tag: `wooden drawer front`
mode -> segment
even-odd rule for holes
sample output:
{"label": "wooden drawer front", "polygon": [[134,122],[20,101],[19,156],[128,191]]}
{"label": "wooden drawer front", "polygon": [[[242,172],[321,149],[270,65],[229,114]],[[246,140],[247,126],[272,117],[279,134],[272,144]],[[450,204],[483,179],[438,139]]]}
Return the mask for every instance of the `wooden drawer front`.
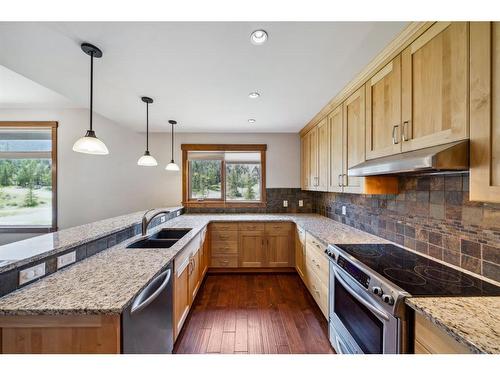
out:
{"label": "wooden drawer front", "polygon": [[329,265],[328,260],[324,254],[319,254],[315,249],[311,249],[311,245],[306,246],[306,263],[308,267],[308,271],[315,273],[318,278],[326,285],[328,285],[329,277]]}
{"label": "wooden drawer front", "polygon": [[212,240],[211,245],[211,251],[213,255],[233,254],[237,254],[238,252],[238,242],[236,241],[216,241]]}
{"label": "wooden drawer front", "polygon": [[174,271],[178,274],[182,273],[184,269],[189,262],[189,258],[199,250],[200,246],[200,241],[201,237],[199,233],[187,244],[182,252],[175,257],[174,264]]}
{"label": "wooden drawer front", "polygon": [[[418,342],[418,346],[423,348],[431,354],[469,354],[471,353],[467,347],[457,341],[445,332],[428,320],[426,319],[417,312],[415,315],[415,343]],[[415,345],[417,350],[423,351]]]}
{"label": "wooden drawer front", "polygon": [[264,223],[258,222],[240,222],[239,225],[239,230],[246,231],[263,231],[265,226]]}
{"label": "wooden drawer front", "polygon": [[306,275],[309,290],[318,305],[324,316],[328,319],[328,289],[327,285],[322,282],[317,275],[308,268],[306,272],[307,272],[307,277]]}
{"label": "wooden drawer front", "polygon": [[310,248],[310,251],[315,251],[319,254],[324,254],[325,250],[327,249],[327,245],[320,241],[315,237],[314,236],[309,234],[310,233],[306,233],[306,248]]}
{"label": "wooden drawer front", "polygon": [[214,242],[223,241],[227,242],[230,241],[237,241],[238,239],[238,232],[236,231],[227,231],[213,230],[211,233],[211,237],[212,245]]}
{"label": "wooden drawer front", "polygon": [[285,234],[291,231],[292,229],[293,224],[288,222],[267,222],[269,223],[265,223],[265,229],[266,233],[271,235],[276,234]]}
{"label": "wooden drawer front", "polygon": [[211,267],[222,268],[236,268],[238,263],[238,260],[237,255],[227,255],[225,256],[212,256],[211,261]]}
{"label": "wooden drawer front", "polygon": [[211,229],[215,231],[237,231],[238,229],[238,223],[236,222],[216,222],[211,224]]}

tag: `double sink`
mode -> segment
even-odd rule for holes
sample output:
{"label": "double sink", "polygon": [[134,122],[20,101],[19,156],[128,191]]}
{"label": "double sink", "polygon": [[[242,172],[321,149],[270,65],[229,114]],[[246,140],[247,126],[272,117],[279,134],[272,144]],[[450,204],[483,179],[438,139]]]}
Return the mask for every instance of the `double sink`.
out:
{"label": "double sink", "polygon": [[127,248],[169,248],[172,246],[189,232],[192,228],[184,229],[168,228],[164,228],[156,233],[144,238],[143,238],[128,245]]}

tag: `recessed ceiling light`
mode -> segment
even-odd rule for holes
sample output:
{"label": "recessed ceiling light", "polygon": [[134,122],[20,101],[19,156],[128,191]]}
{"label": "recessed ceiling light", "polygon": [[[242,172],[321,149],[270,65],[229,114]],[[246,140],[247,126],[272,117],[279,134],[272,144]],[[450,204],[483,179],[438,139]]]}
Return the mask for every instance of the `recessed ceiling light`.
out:
{"label": "recessed ceiling light", "polygon": [[266,31],[261,29],[259,30],[257,30],[253,31],[250,37],[251,41],[252,44],[256,45],[260,45],[264,44],[267,40],[268,39],[268,35]]}
{"label": "recessed ceiling light", "polygon": [[260,98],[260,93],[255,91],[256,92],[252,92],[248,94],[249,98],[254,99],[258,98],[259,96]]}
{"label": "recessed ceiling light", "polygon": [[247,120],[249,121],[247,122],[251,123],[251,124],[256,122],[256,120],[252,118]]}

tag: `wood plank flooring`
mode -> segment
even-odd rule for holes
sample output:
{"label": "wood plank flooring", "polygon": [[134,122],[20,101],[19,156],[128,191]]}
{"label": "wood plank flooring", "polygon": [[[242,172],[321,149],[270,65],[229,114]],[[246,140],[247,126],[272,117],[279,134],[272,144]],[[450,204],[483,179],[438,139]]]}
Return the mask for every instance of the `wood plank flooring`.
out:
{"label": "wood plank flooring", "polygon": [[218,274],[207,276],[177,341],[173,353],[234,353],[238,354],[291,353],[334,353],[328,340],[328,325],[326,320],[297,274]]}

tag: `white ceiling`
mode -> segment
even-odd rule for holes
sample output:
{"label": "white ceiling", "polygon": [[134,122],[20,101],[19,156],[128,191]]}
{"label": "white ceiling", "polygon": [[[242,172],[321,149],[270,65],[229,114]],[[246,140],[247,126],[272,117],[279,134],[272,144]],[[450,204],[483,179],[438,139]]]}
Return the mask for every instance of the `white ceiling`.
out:
{"label": "white ceiling", "polygon": [[[201,132],[297,132],[388,43],[406,26],[404,22],[201,22],[152,22],[142,23],[120,22],[102,22],[86,23],[69,22],[65,23],[0,23],[0,64],[68,98],[77,106],[88,107],[89,58],[80,49],[80,44],[85,41],[95,44],[103,50],[104,57],[95,61],[94,107],[97,112],[119,123],[142,132],[145,126],[145,104],[139,100],[142,95],[150,96],[156,101],[150,107],[150,123],[152,131],[169,131],[168,119],[176,119],[179,123],[178,131]],[[249,40],[250,33],[259,27],[268,31],[269,41],[261,46],[253,46]],[[257,90],[263,95],[258,99],[248,99],[248,93]],[[246,121],[253,117],[258,121],[252,125]],[[15,100],[16,106],[21,106],[19,97]],[[27,108],[32,99],[27,95]]]}

